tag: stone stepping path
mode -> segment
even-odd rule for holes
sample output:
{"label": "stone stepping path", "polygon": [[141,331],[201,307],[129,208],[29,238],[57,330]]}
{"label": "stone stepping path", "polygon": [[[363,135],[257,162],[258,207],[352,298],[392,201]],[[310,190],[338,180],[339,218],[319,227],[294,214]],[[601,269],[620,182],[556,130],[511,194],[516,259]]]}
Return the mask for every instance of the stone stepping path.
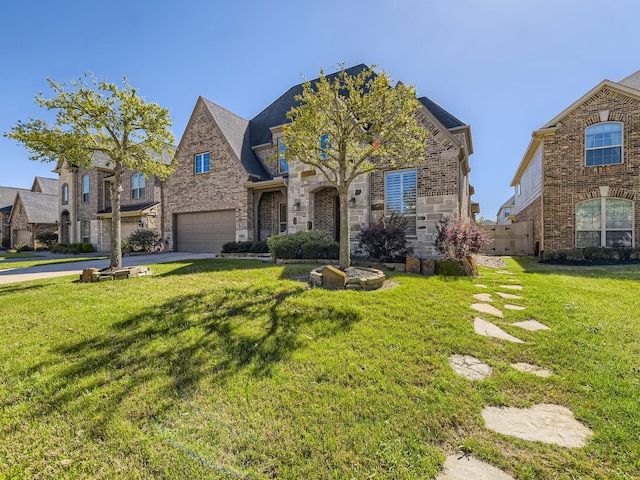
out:
{"label": "stone stepping path", "polygon": [[553,371],[528,363],[520,362],[518,363],[511,364],[511,367],[515,369],[525,373],[529,373],[544,378],[549,377],[553,375]]}
{"label": "stone stepping path", "polygon": [[503,319],[503,313],[499,309],[494,306],[484,303],[475,303],[471,305],[471,308],[479,312],[489,314]]}
{"label": "stone stepping path", "polygon": [[468,355],[453,354],[449,359],[449,363],[453,370],[460,375],[470,380],[481,380],[492,374],[492,368],[475,357]]}
{"label": "stone stepping path", "polygon": [[593,432],[575,419],[572,412],[568,409],[559,405],[545,404],[539,404],[529,408],[513,408],[487,407],[482,411],[482,415],[488,428],[499,433],[530,441],[537,441],[567,447],[581,447],[585,445],[587,439]]}
{"label": "stone stepping path", "polygon": [[507,275],[514,275],[514,273],[507,270],[498,270],[494,273],[500,274]]}
{"label": "stone stepping path", "polygon": [[524,298],[522,296],[513,294],[500,292],[496,292],[497,295],[504,299],[520,299]]}
{"label": "stone stepping path", "polygon": [[525,310],[526,307],[522,306],[509,304],[505,304],[504,307],[505,309],[512,310]]}
{"label": "stone stepping path", "polygon": [[513,290],[522,290],[523,288],[521,285],[513,284],[509,285],[500,285],[500,288],[508,289]]}
{"label": "stone stepping path", "polygon": [[547,330],[550,328],[534,319],[529,320],[520,322],[512,323],[511,325],[530,331]]}
{"label": "stone stepping path", "polygon": [[474,299],[475,299],[482,302],[493,302],[492,295],[488,293],[482,293],[480,294],[475,294],[473,295]]}
{"label": "stone stepping path", "polygon": [[513,477],[498,469],[486,463],[469,456],[452,455],[446,458],[443,472],[435,480],[514,480]]}
{"label": "stone stepping path", "polygon": [[488,337],[492,337],[508,341],[515,343],[525,343],[521,340],[509,334],[503,330],[499,327],[493,324],[482,319],[476,317],[474,320],[474,330],[477,334]]}
{"label": "stone stepping path", "polygon": [[[483,409],[482,414],[486,427],[496,432],[529,441],[537,441],[567,447],[582,447],[593,433],[590,429],[576,420],[571,410],[558,405],[548,404],[539,404],[529,408],[495,407],[487,407]],[[512,476],[488,464],[467,455],[452,455],[446,458],[442,473],[435,480],[514,480]],[[456,373],[470,380],[483,380],[492,374],[492,368],[478,359],[470,355],[454,354],[449,359],[449,364]],[[496,325],[477,316],[474,320],[474,330],[476,334],[500,339],[516,343],[524,343],[522,340],[509,334]],[[475,300],[482,303],[472,303],[471,308],[481,313],[503,318],[503,311],[488,303],[494,300],[490,293],[472,294]],[[531,363],[519,362],[511,364],[511,367],[521,372],[545,378],[554,375],[553,371]],[[550,330],[547,326],[534,319],[510,324],[529,331]],[[495,291],[497,296],[507,300],[520,300],[524,298],[520,295]],[[499,285],[501,289],[523,291],[522,284]],[[525,310],[526,306],[505,304],[504,308],[508,310]],[[514,275],[509,270],[497,270],[497,274]],[[486,289],[486,285],[479,283],[474,287]]]}

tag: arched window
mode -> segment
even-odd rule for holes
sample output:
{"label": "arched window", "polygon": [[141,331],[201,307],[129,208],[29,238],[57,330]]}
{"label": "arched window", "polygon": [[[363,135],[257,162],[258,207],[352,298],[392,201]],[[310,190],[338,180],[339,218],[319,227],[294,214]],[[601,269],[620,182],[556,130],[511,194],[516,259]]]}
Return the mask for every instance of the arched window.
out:
{"label": "arched window", "polygon": [[632,201],[623,199],[607,197],[584,201],[576,205],[576,244],[577,248],[592,247],[633,247],[633,219],[634,205]]}
{"label": "arched window", "polygon": [[146,181],[144,175],[141,173],[137,173],[132,176],[131,181],[131,198],[135,199],[144,198],[145,196],[145,191]]}
{"label": "arched window", "polygon": [[69,190],[68,183],[67,185],[66,183],[62,185],[61,196],[61,203],[64,205],[68,204],[69,196]]}
{"label": "arched window", "polygon": [[618,122],[604,122],[587,127],[585,131],[585,150],[586,166],[598,166],[616,164],[622,163],[622,140],[623,132],[622,123]]}

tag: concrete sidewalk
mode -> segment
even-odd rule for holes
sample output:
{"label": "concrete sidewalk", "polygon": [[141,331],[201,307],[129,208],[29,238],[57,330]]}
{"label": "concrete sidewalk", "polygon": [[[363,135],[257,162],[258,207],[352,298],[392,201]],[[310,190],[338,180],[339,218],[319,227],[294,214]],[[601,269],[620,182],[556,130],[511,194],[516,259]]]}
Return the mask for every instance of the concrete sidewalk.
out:
{"label": "concrete sidewalk", "polygon": [[[96,268],[101,269],[109,267],[110,261],[108,258],[76,262],[51,264],[22,268],[0,270],[0,284],[7,284],[26,281],[72,275],[78,275],[86,268]],[[123,266],[129,266],[146,265],[187,260],[217,258],[215,253],[165,252],[123,257]],[[43,259],[64,258],[73,258],[73,256],[57,255],[43,252],[37,256]],[[20,259],[24,261],[29,259]]]}

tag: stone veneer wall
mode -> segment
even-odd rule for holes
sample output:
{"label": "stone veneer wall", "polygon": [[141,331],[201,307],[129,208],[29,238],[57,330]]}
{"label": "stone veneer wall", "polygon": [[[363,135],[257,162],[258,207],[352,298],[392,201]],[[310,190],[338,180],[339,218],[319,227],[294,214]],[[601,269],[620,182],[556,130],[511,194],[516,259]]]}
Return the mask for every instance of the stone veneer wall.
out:
{"label": "stone veneer wall", "polygon": [[[186,130],[180,142],[176,158],[177,162],[174,173],[165,181],[163,235],[166,241],[166,248],[171,249],[173,245],[173,215],[186,212],[209,211],[231,209],[236,210],[236,241],[253,240],[253,193],[246,188],[244,184],[248,179],[246,172],[225,139],[201,100],[198,100]],[[194,155],[206,152],[210,152],[210,172],[196,175],[194,171]]]}
{"label": "stone veneer wall", "polygon": [[[546,136],[544,140],[543,173],[544,233],[544,249],[548,251],[575,248],[575,210],[577,202],[594,196],[600,196],[599,187],[608,186],[608,196],[616,196],[636,201],[634,211],[635,220],[634,245],[638,247],[640,236],[640,210],[637,204],[637,197],[640,190],[640,101],[621,94],[605,87],[587,100],[559,123],[554,134]],[[601,114],[609,121],[618,121],[623,123],[623,164],[592,167],[585,167],[585,127],[601,122]]]}

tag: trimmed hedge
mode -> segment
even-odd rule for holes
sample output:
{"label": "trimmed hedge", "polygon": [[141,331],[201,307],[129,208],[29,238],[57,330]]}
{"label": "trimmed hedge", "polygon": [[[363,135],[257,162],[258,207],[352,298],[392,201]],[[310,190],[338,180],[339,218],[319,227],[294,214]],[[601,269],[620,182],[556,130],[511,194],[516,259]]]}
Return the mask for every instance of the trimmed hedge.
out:
{"label": "trimmed hedge", "polygon": [[266,241],[247,241],[243,242],[228,242],[222,245],[222,253],[269,253],[269,249]]}
{"label": "trimmed hedge", "polygon": [[546,263],[569,264],[605,264],[628,263],[640,263],[640,248],[616,248],[589,247],[585,248],[577,248],[569,250],[551,251],[544,251],[540,253],[540,263]]}
{"label": "trimmed hedge", "polygon": [[78,243],[66,244],[58,243],[51,247],[50,252],[54,253],[69,254],[89,253],[96,251],[91,243]]}
{"label": "trimmed hedge", "polygon": [[273,257],[280,259],[337,259],[339,256],[339,244],[333,240],[329,233],[317,230],[306,231],[289,234],[277,235],[270,237],[267,242],[270,251]]}

